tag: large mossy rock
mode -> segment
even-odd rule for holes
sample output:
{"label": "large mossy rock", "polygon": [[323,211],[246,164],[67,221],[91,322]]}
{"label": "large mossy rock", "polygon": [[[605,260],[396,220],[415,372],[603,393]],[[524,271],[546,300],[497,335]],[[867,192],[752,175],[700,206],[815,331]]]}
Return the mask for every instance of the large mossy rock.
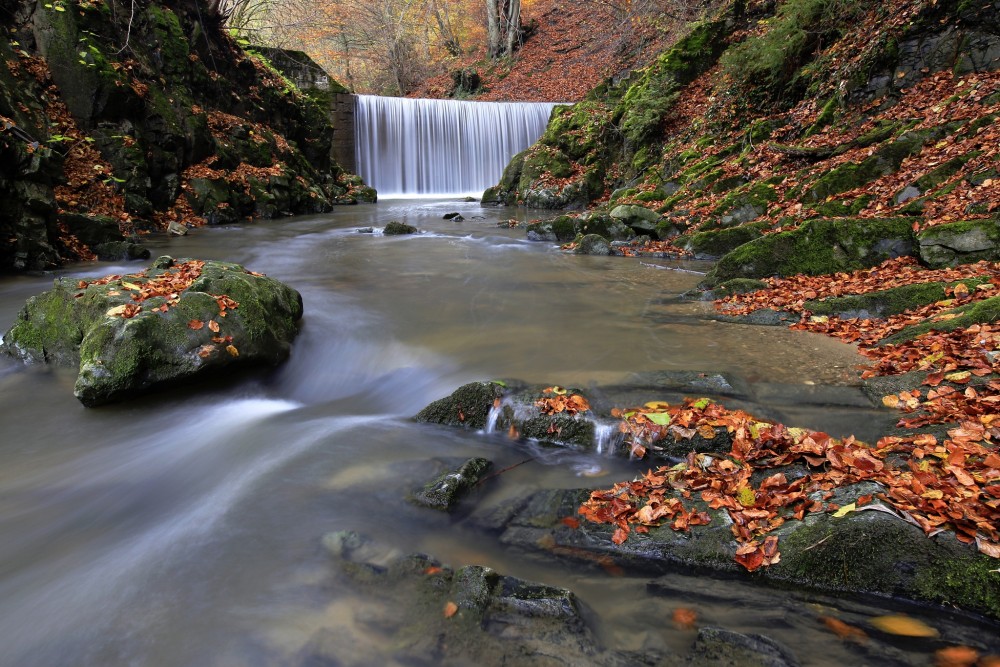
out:
{"label": "large mossy rock", "polygon": [[933,226],[919,234],[918,238],[920,259],[931,268],[970,263],[982,260],[995,261],[1000,260],[1000,220],[993,219],[958,222]]}
{"label": "large mossy rock", "polygon": [[822,219],[807,221],[795,230],[767,235],[744,244],[725,255],[706,277],[713,285],[735,278],[762,278],[776,275],[787,276],[798,274],[816,275],[861,269],[876,265],[887,259],[913,254],[915,244],[911,228],[912,221],[905,219]]}
{"label": "large mossy rock", "polygon": [[53,289],[29,299],[0,345],[2,351],[26,360],[80,367],[74,393],[84,405],[92,406],[128,398],[151,389],[216,374],[239,367],[257,364],[276,364],[287,358],[303,311],[300,293],[276,280],[247,270],[240,265],[215,261],[179,260],[161,256],[146,272],[91,281],[62,278],[56,280]]}

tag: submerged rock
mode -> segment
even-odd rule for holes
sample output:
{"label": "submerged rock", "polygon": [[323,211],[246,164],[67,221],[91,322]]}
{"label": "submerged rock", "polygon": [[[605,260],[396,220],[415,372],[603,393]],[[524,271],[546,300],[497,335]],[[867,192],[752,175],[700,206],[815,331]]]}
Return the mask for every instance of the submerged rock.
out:
{"label": "submerged rock", "polygon": [[413,234],[418,231],[416,227],[397,221],[391,221],[385,225],[383,232],[384,235],[404,235]]}
{"label": "submerged rock", "polygon": [[55,363],[80,368],[74,391],[81,403],[92,406],[133,397],[148,390],[256,364],[276,364],[287,358],[303,312],[300,293],[276,280],[248,271],[238,264],[214,261],[178,260],[165,256],[141,273],[89,281],[66,278],[56,279],[53,289],[28,300],[0,345],[2,352],[30,361]]}
{"label": "submerged rock", "polygon": [[[423,554],[398,555],[384,549],[358,533],[343,531],[325,536],[323,541],[346,585],[381,603],[356,610],[354,622],[319,630],[302,651],[301,664],[369,665],[399,661],[408,663],[415,658],[443,665],[496,664],[528,667],[570,665],[616,666],[658,664],[662,656],[606,650],[598,643],[583,617],[577,597],[569,590],[531,582],[504,575],[486,567],[474,565],[454,570]],[[348,628],[361,622],[368,631],[351,633]]]}
{"label": "submerged rock", "polygon": [[720,665],[738,665],[742,667],[797,667],[799,663],[788,649],[767,637],[754,634],[743,634],[719,628],[707,627],[700,630],[693,648],[693,654],[683,664],[689,667],[716,667]]}
{"label": "submerged rock", "polygon": [[492,462],[484,458],[477,457],[468,460],[458,467],[439,476],[412,495],[411,500],[416,504],[433,509],[448,511],[455,505],[462,496],[482,480],[492,466]]}

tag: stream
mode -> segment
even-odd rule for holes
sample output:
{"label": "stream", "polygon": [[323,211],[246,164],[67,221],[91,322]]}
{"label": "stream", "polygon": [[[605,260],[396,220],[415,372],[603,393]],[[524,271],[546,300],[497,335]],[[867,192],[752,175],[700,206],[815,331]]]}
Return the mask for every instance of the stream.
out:
{"label": "stream", "polygon": [[[319,540],[330,530],[355,529],[403,552],[424,551],[451,565],[482,564],[516,577],[569,588],[578,595],[596,635],[608,647],[686,655],[696,632],[671,625],[671,612],[680,607],[696,610],[700,624],[767,635],[790,649],[803,665],[930,664],[934,648],[996,631],[967,617],[895,604],[850,601],[679,572],[664,578],[658,594],[646,588],[651,577],[567,563],[544,553],[514,552],[450,516],[413,506],[404,496],[436,473],[435,461],[483,455],[500,469],[531,459],[500,476],[479,495],[484,502],[540,489],[612,484],[646,470],[641,463],[511,441],[505,437],[413,423],[412,414],[466,382],[502,377],[585,387],[623,381],[635,370],[687,370],[724,373],[752,387],[760,416],[842,435],[875,436],[891,417],[864,406],[815,399],[818,387],[840,386],[849,395],[862,359],[852,348],[827,338],[775,328],[723,324],[708,319],[708,306],[675,298],[697,284],[705,263],[567,255],[551,244],[527,242],[521,229],[497,228],[496,221],[532,213],[452,201],[387,201],[318,216],[196,230],[185,237],[148,239],[152,254],[231,260],[286,282],[302,292],[306,314],[290,360],[280,368],[192,388],[180,388],[119,405],[86,410],[71,394],[75,373],[0,358],[0,659],[2,667],[304,665],[303,648],[321,629],[337,625],[350,639],[337,657],[343,665],[381,664],[370,653],[393,631],[362,622],[373,603],[360,592],[338,588]],[[866,643],[842,641],[816,620],[825,614],[853,621],[902,609],[940,630],[938,641],[878,635]],[[25,299],[50,287],[54,275],[9,277],[0,282],[0,331],[8,329]],[[85,278],[140,270],[146,263],[72,266],[62,273]],[[416,225],[421,235],[392,237],[356,232],[395,219]],[[468,219],[457,224],[441,217],[457,210]]]}

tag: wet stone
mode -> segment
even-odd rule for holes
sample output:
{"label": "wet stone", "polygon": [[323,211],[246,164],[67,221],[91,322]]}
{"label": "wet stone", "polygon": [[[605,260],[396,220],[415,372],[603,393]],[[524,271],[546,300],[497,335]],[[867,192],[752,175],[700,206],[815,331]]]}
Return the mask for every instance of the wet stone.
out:
{"label": "wet stone", "polygon": [[754,634],[743,634],[718,628],[709,627],[700,629],[693,648],[693,654],[683,664],[692,667],[797,667],[799,663],[789,650],[766,636]]}
{"label": "wet stone", "polygon": [[420,506],[443,511],[449,511],[458,501],[462,496],[474,487],[482,480],[492,467],[492,462],[484,458],[477,457],[468,460],[458,467],[439,476],[419,490],[412,494],[411,501]]}

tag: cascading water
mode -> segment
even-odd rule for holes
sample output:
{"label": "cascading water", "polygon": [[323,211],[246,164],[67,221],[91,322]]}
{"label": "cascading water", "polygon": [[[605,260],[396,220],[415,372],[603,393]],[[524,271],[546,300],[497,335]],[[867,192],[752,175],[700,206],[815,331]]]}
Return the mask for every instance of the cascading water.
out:
{"label": "cascading water", "polygon": [[427,195],[478,195],[499,181],[504,168],[512,157],[542,136],[555,103],[472,102],[449,100],[397,98],[360,95],[356,97],[355,142],[358,171],[364,180],[378,191],[380,197]]}

